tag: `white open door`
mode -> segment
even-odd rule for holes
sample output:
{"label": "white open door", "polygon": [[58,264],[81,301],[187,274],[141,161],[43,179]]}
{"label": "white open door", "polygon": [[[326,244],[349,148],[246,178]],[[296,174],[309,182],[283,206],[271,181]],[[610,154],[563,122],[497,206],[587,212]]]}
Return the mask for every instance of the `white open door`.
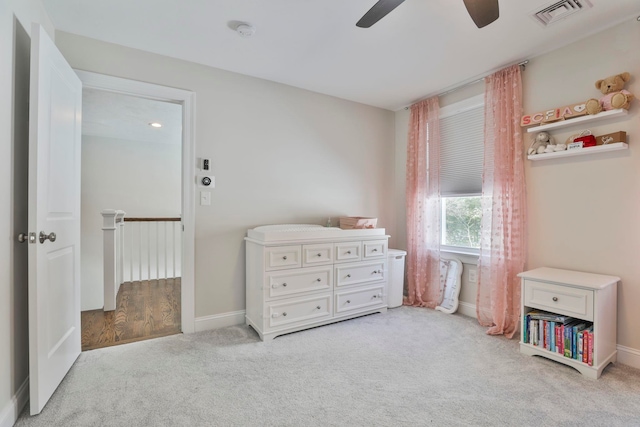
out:
{"label": "white open door", "polygon": [[41,411],[81,352],[80,293],[80,213],[81,117],[82,83],[40,25],[33,24],[31,36],[30,130],[29,155],[29,252],[29,351],[30,373],[30,411],[33,416]]}

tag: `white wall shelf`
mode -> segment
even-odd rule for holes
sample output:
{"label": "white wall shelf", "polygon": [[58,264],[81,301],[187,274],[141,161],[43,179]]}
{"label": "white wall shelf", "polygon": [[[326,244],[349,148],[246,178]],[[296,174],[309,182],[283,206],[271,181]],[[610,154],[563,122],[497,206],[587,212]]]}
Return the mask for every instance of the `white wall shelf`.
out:
{"label": "white wall shelf", "polygon": [[536,154],[528,156],[528,159],[533,161],[564,157],[568,157],[582,155],[601,153],[611,151],[623,150],[628,148],[628,144],[621,142],[606,144],[578,149],[566,150],[549,153]]}
{"label": "white wall shelf", "polygon": [[531,127],[527,129],[528,133],[538,132],[572,126],[576,124],[582,123],[584,124],[602,120],[625,116],[628,114],[628,110],[622,109],[616,109],[614,110],[604,111],[595,115],[587,115],[579,117]]}

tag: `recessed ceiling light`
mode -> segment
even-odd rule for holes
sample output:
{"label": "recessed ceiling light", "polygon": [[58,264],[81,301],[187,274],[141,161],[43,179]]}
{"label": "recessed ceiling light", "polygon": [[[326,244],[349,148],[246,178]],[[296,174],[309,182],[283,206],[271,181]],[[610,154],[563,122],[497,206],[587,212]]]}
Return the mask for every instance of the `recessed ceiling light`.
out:
{"label": "recessed ceiling light", "polygon": [[157,122],[151,122],[153,123],[149,123],[149,125],[155,128],[161,128],[162,126],[162,124]]}

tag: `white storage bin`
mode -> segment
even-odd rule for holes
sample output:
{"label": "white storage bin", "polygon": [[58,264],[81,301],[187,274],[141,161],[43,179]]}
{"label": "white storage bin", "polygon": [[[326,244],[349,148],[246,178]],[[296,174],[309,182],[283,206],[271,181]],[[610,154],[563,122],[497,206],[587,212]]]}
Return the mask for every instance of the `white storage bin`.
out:
{"label": "white storage bin", "polygon": [[388,300],[387,298],[388,308],[393,308],[401,306],[403,302],[404,274],[404,269],[405,257],[407,253],[406,251],[394,249],[388,249]]}

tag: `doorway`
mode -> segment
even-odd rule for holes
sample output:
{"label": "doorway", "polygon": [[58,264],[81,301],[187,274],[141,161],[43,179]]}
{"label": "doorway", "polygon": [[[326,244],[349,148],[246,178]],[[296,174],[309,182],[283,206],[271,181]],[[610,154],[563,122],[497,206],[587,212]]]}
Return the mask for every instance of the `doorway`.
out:
{"label": "doorway", "polygon": [[[88,119],[83,125],[83,168],[92,164],[98,174],[83,170],[82,279],[82,349],[86,350],[184,332],[194,332],[194,288],[193,273],[194,255],[193,150],[194,96],[192,92],[76,70],[83,83],[83,115]],[[103,234],[106,228],[99,212],[104,209],[122,212],[116,233],[123,233],[117,243],[118,253],[115,310],[105,311],[97,306],[110,305],[99,296],[103,289],[103,253],[109,253]],[[85,210],[91,210],[91,221],[85,221]],[[100,120],[101,112],[97,108],[110,117]],[[126,196],[119,199],[113,195]]]}
{"label": "doorway", "polygon": [[182,108],[180,104],[90,88],[84,88],[82,98],[81,247],[81,299],[82,351],[181,333],[180,281],[182,232],[180,228],[181,202]]}

